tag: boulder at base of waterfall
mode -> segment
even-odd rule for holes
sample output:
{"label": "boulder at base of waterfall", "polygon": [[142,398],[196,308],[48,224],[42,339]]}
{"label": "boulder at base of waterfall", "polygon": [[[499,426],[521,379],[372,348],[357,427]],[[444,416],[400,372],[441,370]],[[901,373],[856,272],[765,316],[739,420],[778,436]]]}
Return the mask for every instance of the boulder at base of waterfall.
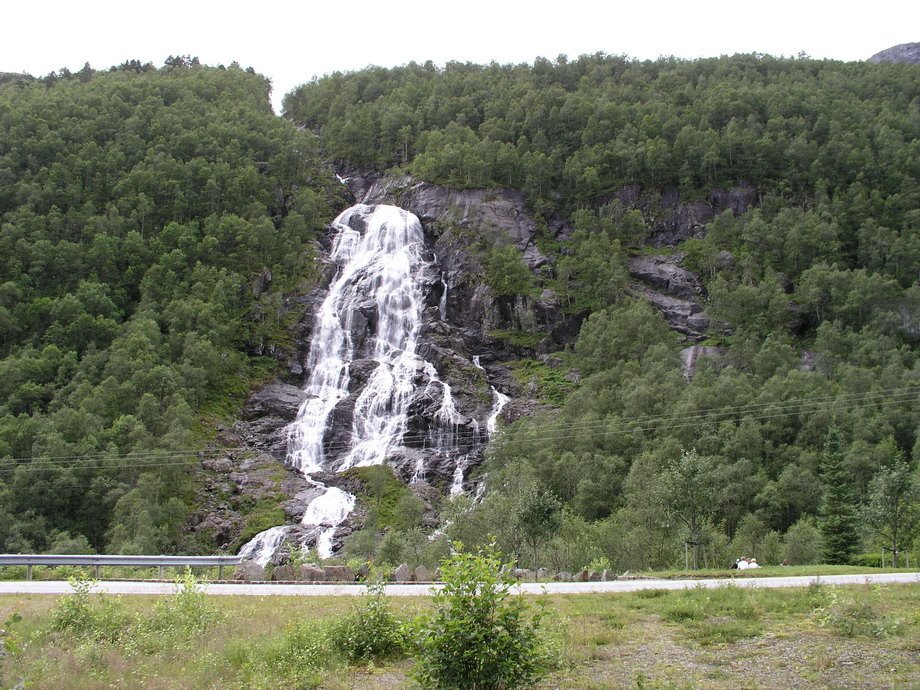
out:
{"label": "boulder at base of waterfall", "polygon": [[257,563],[253,561],[244,561],[235,568],[232,579],[242,581],[265,581],[265,569]]}
{"label": "boulder at base of waterfall", "polygon": [[323,568],[325,580],[335,582],[355,582],[355,577],[354,572],[348,566],[324,566]]}
{"label": "boulder at base of waterfall", "polygon": [[414,572],[414,578],[416,582],[431,582],[431,575],[428,569],[423,565],[419,565]]}
{"label": "boulder at base of waterfall", "polygon": [[539,568],[536,574],[538,581],[545,581],[549,579],[549,571],[544,568]]}
{"label": "boulder at base of waterfall", "polygon": [[274,581],[280,581],[289,582],[297,579],[297,571],[292,565],[282,565],[274,568],[271,574],[271,579]]}
{"label": "boulder at base of waterfall", "polygon": [[391,577],[391,581],[396,582],[412,582],[412,572],[407,564],[403,563],[396,568]]}
{"label": "boulder at base of waterfall", "polygon": [[566,571],[561,571],[555,575],[554,580],[560,582],[572,582],[573,578],[572,574]]}
{"label": "boulder at base of waterfall", "polygon": [[299,581],[312,582],[321,582],[325,580],[326,576],[323,569],[312,565],[301,565],[298,575]]}
{"label": "boulder at base of waterfall", "polygon": [[590,573],[586,570],[582,570],[574,577],[574,581],[579,582],[588,582],[590,579]]}

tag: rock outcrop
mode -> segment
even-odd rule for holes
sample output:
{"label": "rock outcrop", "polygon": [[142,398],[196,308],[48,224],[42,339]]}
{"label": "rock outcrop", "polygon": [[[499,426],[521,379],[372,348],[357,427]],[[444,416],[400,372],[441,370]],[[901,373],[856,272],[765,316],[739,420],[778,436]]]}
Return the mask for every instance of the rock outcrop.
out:
{"label": "rock outcrop", "polygon": [[869,58],[869,62],[880,63],[895,63],[920,64],[920,43],[907,43],[894,46],[879,52]]}
{"label": "rock outcrop", "polygon": [[712,346],[701,346],[697,345],[683,349],[680,354],[681,355],[683,372],[684,376],[688,381],[692,379],[698,367],[698,361],[702,358],[707,358],[715,360],[717,362],[724,359],[728,352],[725,348]]}
{"label": "rock outcrop", "polygon": [[679,191],[672,186],[663,190],[645,189],[636,183],[623,187],[601,201],[601,205],[615,201],[626,208],[639,210],[652,229],[649,244],[656,247],[674,246],[687,239],[703,236],[706,224],[728,209],[737,215],[745,212],[758,203],[758,193],[753,187],[743,184],[730,189],[712,188],[704,199],[681,200]]}
{"label": "rock outcrop", "polygon": [[265,570],[262,566],[252,561],[244,561],[235,568],[232,579],[240,581],[265,581]]}

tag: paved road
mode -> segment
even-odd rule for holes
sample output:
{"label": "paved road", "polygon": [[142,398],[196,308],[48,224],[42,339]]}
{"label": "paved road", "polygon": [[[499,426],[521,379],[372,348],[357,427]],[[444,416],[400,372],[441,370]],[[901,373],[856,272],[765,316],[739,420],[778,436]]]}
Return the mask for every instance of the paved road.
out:
{"label": "paved road", "polygon": [[[639,580],[575,583],[524,583],[517,587],[518,592],[533,594],[541,593],[554,594],[612,593],[652,589],[716,588],[731,585],[743,587],[795,587],[806,586],[816,581],[828,585],[851,584],[920,583],[920,572],[865,575],[848,575],[744,578],[693,580]],[[337,596],[362,594],[365,590],[364,586],[351,584],[333,585],[310,584],[233,583],[203,584],[205,592],[218,595],[250,595]],[[95,591],[117,594],[170,594],[176,591],[174,583],[131,581],[102,581],[96,583]],[[0,581],[0,594],[66,594],[72,591],[69,583],[61,581]],[[404,596],[427,596],[440,585],[404,584],[392,584],[385,587],[387,595]]]}

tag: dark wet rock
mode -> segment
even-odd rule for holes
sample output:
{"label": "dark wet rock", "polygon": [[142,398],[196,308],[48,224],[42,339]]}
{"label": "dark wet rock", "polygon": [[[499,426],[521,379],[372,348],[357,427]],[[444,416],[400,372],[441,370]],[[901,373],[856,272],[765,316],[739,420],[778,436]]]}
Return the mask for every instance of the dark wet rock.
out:
{"label": "dark wet rock", "polygon": [[682,366],[684,377],[688,380],[692,379],[697,369],[698,361],[702,358],[710,358],[718,361],[724,359],[727,354],[726,348],[711,346],[701,346],[697,345],[683,349],[680,354],[682,361]]}
{"label": "dark wet rock", "polygon": [[295,386],[278,381],[274,381],[257,390],[250,396],[244,409],[244,414],[246,418],[251,420],[268,416],[276,416],[288,422],[294,419],[301,405],[307,397],[303,390]]}
{"label": "dark wet rock", "polygon": [[758,203],[758,194],[755,188],[744,185],[727,190],[716,188],[711,189],[706,200],[712,205],[714,214],[718,215],[727,210],[732,211],[736,216],[744,213],[753,207]]}
{"label": "dark wet rock", "polygon": [[664,294],[640,284],[633,284],[632,289],[635,294],[645,297],[657,311],[661,313],[671,328],[693,340],[699,341],[704,339],[710,324],[708,317],[698,303],[680,299]]}
{"label": "dark wet rock", "polygon": [[678,257],[670,256],[648,256],[640,255],[628,258],[627,266],[630,273],[635,279],[639,280],[657,290],[678,298],[689,300],[695,300],[706,292],[698,276],[676,264]]}
{"label": "dark wet rock", "polygon": [[352,361],[349,367],[349,391],[358,393],[363,389],[367,382],[379,365],[379,363],[370,359],[357,359]]}
{"label": "dark wet rock", "polygon": [[265,569],[257,563],[253,561],[244,561],[235,568],[232,579],[242,581],[265,581]]}
{"label": "dark wet rock", "polygon": [[718,215],[728,209],[737,215],[745,212],[758,203],[757,190],[745,183],[730,189],[712,188],[704,199],[682,200],[678,188],[668,187],[661,190],[644,188],[636,183],[622,187],[612,194],[599,200],[601,206],[614,201],[626,208],[639,210],[651,228],[650,245],[658,247],[676,245],[687,239],[705,235],[705,225]]}

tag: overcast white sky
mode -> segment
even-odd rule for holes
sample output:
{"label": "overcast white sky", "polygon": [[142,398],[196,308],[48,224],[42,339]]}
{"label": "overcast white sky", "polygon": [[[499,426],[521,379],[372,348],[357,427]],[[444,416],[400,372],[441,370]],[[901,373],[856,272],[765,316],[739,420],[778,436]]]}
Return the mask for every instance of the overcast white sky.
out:
{"label": "overcast white sky", "polygon": [[814,57],[857,61],[895,44],[920,41],[920,3],[915,0],[838,1],[770,0],[759,2],[656,1],[564,0],[553,3],[469,0],[453,2],[334,0],[292,3],[267,0],[260,2],[155,0],[141,4],[121,1],[55,2],[36,0],[3,4],[3,35],[0,45],[0,70],[42,75],[65,66],[76,71],[86,62],[99,69],[134,58],[160,65],[169,54],[192,54],[208,64],[239,62],[273,79],[276,110],[283,94],[316,75],[376,65],[392,66],[414,61],[532,62],[535,57],[605,52],[646,59],[668,54],[688,58],[748,52],[793,55],[803,51]]}

